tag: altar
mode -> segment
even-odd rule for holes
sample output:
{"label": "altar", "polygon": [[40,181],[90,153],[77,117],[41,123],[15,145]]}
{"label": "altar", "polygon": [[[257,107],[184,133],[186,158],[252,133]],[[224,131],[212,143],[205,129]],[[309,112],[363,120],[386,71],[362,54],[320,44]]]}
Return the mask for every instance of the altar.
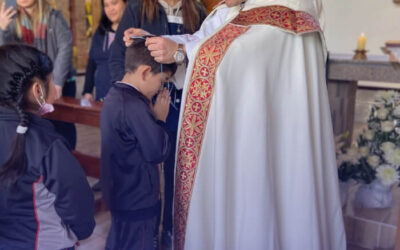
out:
{"label": "altar", "polygon": [[[359,85],[360,81],[378,82],[372,87],[377,90],[381,88],[387,89],[386,83],[400,83],[400,64],[390,62],[389,56],[369,56],[367,60],[363,61],[357,61],[352,59],[352,55],[334,54],[329,57],[327,70],[328,90],[334,132],[336,136],[342,134],[349,133],[348,144],[355,140],[353,133],[356,113],[356,98],[357,90],[362,92],[367,90],[360,90]],[[398,217],[399,219],[400,195],[400,190],[396,185],[393,189],[393,203],[392,207],[384,209],[377,209],[359,208],[354,205],[354,196],[359,184],[351,186],[348,193],[347,203],[343,210],[344,219],[346,230],[347,241],[350,249],[394,249],[400,249],[400,239]]]}
{"label": "altar", "polygon": [[335,135],[345,134],[347,131],[352,139],[352,134],[354,122],[356,93],[359,81],[387,82],[394,83],[400,83],[400,63],[391,63],[388,56],[384,55],[376,55],[368,56],[367,60],[361,60],[357,61],[352,59],[353,55],[347,54],[330,54],[327,67],[327,77],[329,100],[331,108],[333,127]]}

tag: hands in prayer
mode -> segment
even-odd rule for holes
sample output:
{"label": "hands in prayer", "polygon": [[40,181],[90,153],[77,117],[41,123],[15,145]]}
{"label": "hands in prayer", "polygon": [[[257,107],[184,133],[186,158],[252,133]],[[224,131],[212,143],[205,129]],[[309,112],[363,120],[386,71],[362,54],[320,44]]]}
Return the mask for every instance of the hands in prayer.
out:
{"label": "hands in prayer", "polygon": [[158,95],[156,99],[155,104],[151,106],[151,108],[153,111],[154,115],[157,120],[162,120],[160,121],[166,122],[166,118],[167,118],[170,106],[171,96],[170,98],[169,93],[167,89],[165,87]]}

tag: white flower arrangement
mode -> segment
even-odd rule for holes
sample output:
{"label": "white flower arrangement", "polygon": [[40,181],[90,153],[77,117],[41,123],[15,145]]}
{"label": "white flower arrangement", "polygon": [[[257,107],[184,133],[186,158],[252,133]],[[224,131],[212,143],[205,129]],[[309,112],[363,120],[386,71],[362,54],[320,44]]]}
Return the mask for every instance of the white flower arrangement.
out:
{"label": "white flower arrangement", "polygon": [[389,186],[400,181],[400,93],[395,91],[380,91],[376,97],[376,104],[372,105],[370,115],[367,124],[367,129],[358,137],[357,144],[349,147],[343,144],[343,137],[337,138],[337,145],[336,149],[339,169],[339,177],[341,181],[346,181],[352,179],[368,184],[377,179],[383,184]]}
{"label": "white flower arrangement", "polygon": [[396,183],[399,179],[399,174],[397,169],[390,165],[380,165],[376,170],[377,174],[376,174],[378,178],[382,183],[383,184],[387,186],[390,186]]}

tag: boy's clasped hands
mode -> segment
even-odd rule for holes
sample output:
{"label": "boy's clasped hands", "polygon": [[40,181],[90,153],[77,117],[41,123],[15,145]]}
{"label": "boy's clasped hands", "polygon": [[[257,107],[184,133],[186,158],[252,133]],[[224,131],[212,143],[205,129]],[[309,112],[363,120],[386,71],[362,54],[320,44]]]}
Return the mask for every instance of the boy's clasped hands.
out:
{"label": "boy's clasped hands", "polygon": [[159,93],[156,98],[156,100],[154,104],[149,104],[151,105],[151,109],[153,112],[156,119],[161,121],[166,122],[166,118],[167,118],[170,106],[171,98],[167,89],[165,88],[159,92]]}

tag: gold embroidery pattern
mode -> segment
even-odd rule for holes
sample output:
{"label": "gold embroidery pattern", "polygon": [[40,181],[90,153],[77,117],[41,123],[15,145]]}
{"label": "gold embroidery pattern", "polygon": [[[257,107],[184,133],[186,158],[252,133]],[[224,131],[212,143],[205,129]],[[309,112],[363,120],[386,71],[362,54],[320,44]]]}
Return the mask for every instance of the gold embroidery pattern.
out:
{"label": "gold embroidery pattern", "polygon": [[187,93],[181,125],[181,129],[179,137],[176,172],[174,211],[174,249],[180,250],[184,248],[184,244],[186,229],[186,224],[191,196],[204,134],[206,126],[214,89],[215,75],[220,62],[233,40],[249,29],[249,27],[238,26],[229,24],[203,44],[198,53],[194,64],[190,82]]}
{"label": "gold embroidery pattern", "polygon": [[263,24],[275,26],[282,29],[298,34],[317,31],[321,31],[318,21],[311,15],[305,12],[299,11],[295,11],[283,6],[268,6],[266,7],[262,7],[256,8],[241,12],[231,23],[246,26],[250,25]]}

